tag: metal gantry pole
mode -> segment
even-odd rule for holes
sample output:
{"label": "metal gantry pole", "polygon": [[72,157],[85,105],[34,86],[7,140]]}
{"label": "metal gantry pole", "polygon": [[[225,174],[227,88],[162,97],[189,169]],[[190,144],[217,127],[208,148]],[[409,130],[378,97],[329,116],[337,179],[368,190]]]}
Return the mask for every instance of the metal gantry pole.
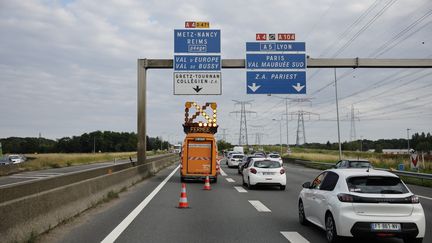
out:
{"label": "metal gantry pole", "polygon": [[[286,115],[285,113],[286,119],[286,131],[287,147],[287,152],[288,154],[290,149],[289,144],[289,133],[288,118],[288,98],[285,99],[286,111]],[[282,152],[281,155],[282,157]]]}
{"label": "metal gantry pole", "polygon": [[137,76],[138,74],[138,81],[137,88],[138,86],[137,103],[137,126],[138,124],[137,130],[138,134],[137,155],[137,160],[138,164],[143,164],[146,159],[146,78],[146,74],[148,66],[148,59],[138,59],[137,65],[138,71]]}
{"label": "metal gantry pole", "polygon": [[282,157],[282,151],[283,153],[282,148],[282,116],[280,120],[279,119],[280,131],[280,154]]}
{"label": "metal gantry pole", "polygon": [[335,67],[334,69],[334,73],[335,91],[336,102],[337,120],[337,126],[338,136],[339,154],[339,160],[343,159],[342,158],[342,152],[340,138],[340,124],[339,115],[338,98],[337,82],[336,69]]}
{"label": "metal gantry pole", "polygon": [[408,155],[410,151],[410,147],[409,140],[410,142],[409,135],[409,131],[412,129],[408,128],[407,129],[407,139],[408,151],[407,149]]}

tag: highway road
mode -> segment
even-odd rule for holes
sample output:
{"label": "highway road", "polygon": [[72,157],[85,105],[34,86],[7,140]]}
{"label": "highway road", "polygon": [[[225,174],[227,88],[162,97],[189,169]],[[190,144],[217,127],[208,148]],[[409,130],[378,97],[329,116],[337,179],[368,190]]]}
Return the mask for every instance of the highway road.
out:
{"label": "highway road", "polygon": [[[190,209],[177,209],[181,186],[179,172],[176,164],[162,171],[155,176],[139,184],[120,194],[120,198],[93,209],[68,223],[56,228],[41,238],[39,242],[102,242],[112,242],[115,238],[117,242],[289,242],[293,243],[314,242],[326,242],[324,231],[314,226],[303,226],[298,223],[297,208],[297,198],[303,182],[312,180],[320,171],[289,164],[285,166],[287,170],[287,187],[285,191],[281,191],[277,188],[260,188],[252,190],[242,187],[241,178],[237,173],[237,169],[230,169],[222,166],[223,172],[216,184],[212,183],[212,191],[203,191],[203,182],[187,182],[187,197]],[[427,219],[427,231],[424,242],[432,242],[432,190],[422,187],[410,186],[413,192],[423,196],[421,200]],[[399,239],[379,239],[375,242],[403,242]],[[365,242],[360,239],[348,239],[347,242]]]}
{"label": "highway road", "polygon": [[[44,179],[49,177],[53,177],[65,175],[65,174],[88,170],[112,166],[112,165],[116,164],[131,163],[128,159],[126,160],[116,160],[115,164],[114,161],[97,163],[88,164],[82,165],[78,165],[60,168],[56,168],[40,170],[34,171],[22,172],[14,174],[8,176],[4,176],[0,177],[0,188],[2,187],[14,185],[26,182]],[[149,156],[148,158],[156,157],[154,156]],[[133,160],[136,161],[136,159]]]}

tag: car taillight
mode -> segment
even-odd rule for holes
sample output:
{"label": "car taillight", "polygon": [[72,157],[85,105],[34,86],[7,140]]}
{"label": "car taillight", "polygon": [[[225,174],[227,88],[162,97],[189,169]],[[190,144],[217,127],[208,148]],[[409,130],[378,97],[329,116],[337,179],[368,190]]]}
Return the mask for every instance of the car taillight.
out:
{"label": "car taillight", "polygon": [[257,173],[256,169],[252,168],[250,170],[251,173],[256,174]]}
{"label": "car taillight", "polygon": [[339,201],[344,202],[354,202],[354,196],[349,194],[341,193],[337,195],[337,196],[339,200]]}
{"label": "car taillight", "polygon": [[283,170],[282,168],[280,171],[280,174],[284,174],[285,172],[284,168]]}
{"label": "car taillight", "polygon": [[418,196],[414,195],[413,195],[409,198],[411,199],[411,203],[415,204],[419,203],[419,199]]}

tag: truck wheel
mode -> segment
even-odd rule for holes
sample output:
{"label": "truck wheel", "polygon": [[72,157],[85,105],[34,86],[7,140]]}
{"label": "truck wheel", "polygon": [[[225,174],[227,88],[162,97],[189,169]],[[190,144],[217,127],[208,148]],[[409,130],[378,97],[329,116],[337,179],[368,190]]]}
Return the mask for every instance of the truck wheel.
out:
{"label": "truck wheel", "polygon": [[181,177],[181,182],[185,182],[185,178],[183,177]]}
{"label": "truck wheel", "polygon": [[213,183],[217,183],[217,177],[214,177],[213,179]]}

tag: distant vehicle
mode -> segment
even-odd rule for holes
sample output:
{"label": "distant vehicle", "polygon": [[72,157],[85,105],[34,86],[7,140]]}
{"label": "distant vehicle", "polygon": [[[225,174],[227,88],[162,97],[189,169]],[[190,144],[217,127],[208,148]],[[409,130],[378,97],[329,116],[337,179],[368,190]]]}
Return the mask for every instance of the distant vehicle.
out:
{"label": "distant vehicle", "polygon": [[327,241],[331,243],[338,241],[340,237],[395,237],[402,238],[405,243],[414,242],[422,242],[426,227],[424,211],[417,196],[412,193],[400,179],[399,177],[389,172],[370,169],[359,170],[355,169],[329,169],[321,173],[311,182],[305,182],[299,195],[298,204],[299,222],[304,225],[310,222],[325,230]]}
{"label": "distant vehicle", "polygon": [[26,160],[24,156],[22,155],[9,155],[8,157],[8,161],[9,160],[11,164],[18,164],[24,162]]}
{"label": "distant vehicle", "polygon": [[262,151],[258,152],[256,152],[252,155],[257,155],[261,156],[266,157],[266,153]]}
{"label": "distant vehicle", "polygon": [[341,160],[336,163],[335,168],[372,168],[371,162],[367,160],[361,160],[350,159],[346,160]]}
{"label": "distant vehicle", "polygon": [[247,155],[245,156],[244,156],[242,161],[238,164],[238,174],[242,174],[244,167],[245,166],[247,165],[252,158],[264,158],[263,156],[259,155]]}
{"label": "distant vehicle", "polygon": [[227,166],[228,164],[229,159],[233,156],[231,155],[238,154],[242,154],[234,151],[229,151],[228,150],[227,155],[224,159]]}
{"label": "distant vehicle", "polygon": [[180,153],[181,151],[182,145],[181,144],[177,144],[175,145],[174,146],[173,153]]}
{"label": "distant vehicle", "polygon": [[233,149],[233,151],[241,154],[244,154],[244,150],[242,146],[235,146]]}
{"label": "distant vehicle", "polygon": [[271,158],[270,159],[279,161],[282,165],[283,163],[281,156],[277,153],[271,153],[267,155],[267,158]]}
{"label": "distant vehicle", "polygon": [[271,160],[264,158],[252,158],[245,168],[244,166],[242,178],[243,182],[243,185],[247,185],[250,190],[253,186],[260,185],[275,186],[279,186],[280,190],[285,190],[286,186],[286,177],[285,170],[279,162]]}
{"label": "distant vehicle", "polygon": [[227,161],[227,164],[229,168],[234,167],[238,167],[238,165],[242,160],[244,156],[243,154],[232,154]]}

